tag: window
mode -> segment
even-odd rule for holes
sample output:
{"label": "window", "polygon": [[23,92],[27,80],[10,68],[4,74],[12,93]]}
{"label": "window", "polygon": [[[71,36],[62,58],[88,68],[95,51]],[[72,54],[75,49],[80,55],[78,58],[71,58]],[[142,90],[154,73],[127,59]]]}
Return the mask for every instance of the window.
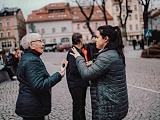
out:
{"label": "window", "polygon": [[129,16],[129,20],[132,20],[132,16],[130,14]]}
{"label": "window", "polygon": [[11,37],[11,34],[9,30],[8,33],[8,37]]}
{"label": "window", "polygon": [[123,21],[125,19],[125,15],[123,15]]}
{"label": "window", "polygon": [[135,14],[135,20],[138,20],[138,16],[139,15]]}
{"label": "window", "polygon": [[119,10],[119,6],[116,6],[116,12],[120,11]]}
{"label": "window", "polygon": [[77,24],[77,30],[80,30],[80,24]]}
{"label": "window", "polygon": [[2,22],[1,24],[0,22],[0,28],[4,27],[3,26]]}
{"label": "window", "polygon": [[62,27],[61,30],[63,32],[64,32],[68,29],[66,27]]}
{"label": "window", "polygon": [[134,5],[134,10],[137,11],[137,5]]}
{"label": "window", "polygon": [[87,29],[87,24],[85,23],[86,24],[82,27],[85,29]]}
{"label": "window", "polygon": [[131,32],[132,30],[132,25],[129,26],[130,30]]}
{"label": "window", "polygon": [[137,23],[135,27],[137,31],[139,28],[138,29],[138,25]]}
{"label": "window", "polygon": [[0,36],[2,39],[4,36],[4,35],[1,31]]}
{"label": "window", "polygon": [[86,35],[86,41],[90,40],[89,39],[88,35],[87,37]]}
{"label": "window", "polygon": [[7,21],[7,27],[10,27],[10,23],[11,22]]}
{"label": "window", "polygon": [[2,47],[12,47],[11,41],[7,41],[9,42],[2,42]]}
{"label": "window", "polygon": [[73,19],[79,19],[79,17],[77,16],[73,16]]}
{"label": "window", "polygon": [[98,27],[98,23],[96,21],[95,25],[95,29],[99,28]]}
{"label": "window", "polygon": [[53,38],[52,41],[54,43],[56,43],[56,38]]}
{"label": "window", "polygon": [[56,32],[55,28],[52,28],[52,33],[55,33]]}
{"label": "window", "polygon": [[125,12],[125,6],[122,6],[122,11]]}
{"label": "window", "polygon": [[117,21],[121,20],[120,19],[118,15],[117,17]]}
{"label": "window", "polygon": [[45,34],[45,29],[43,27],[41,30],[42,34]]}
{"label": "window", "polygon": [[127,10],[131,10],[131,7],[130,6],[126,7],[129,9]]}
{"label": "window", "polygon": [[61,41],[62,43],[67,42],[69,42],[69,38],[62,38]]}

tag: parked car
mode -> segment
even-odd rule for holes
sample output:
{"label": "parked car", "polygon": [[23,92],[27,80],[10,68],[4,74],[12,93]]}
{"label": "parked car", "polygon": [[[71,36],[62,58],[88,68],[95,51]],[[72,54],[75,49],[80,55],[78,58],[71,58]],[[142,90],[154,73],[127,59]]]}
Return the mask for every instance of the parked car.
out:
{"label": "parked car", "polygon": [[57,47],[57,51],[64,52],[70,50],[72,47],[72,45],[68,44],[62,44]]}
{"label": "parked car", "polygon": [[54,44],[45,44],[44,49],[45,52],[53,52],[57,51],[57,44],[56,43]]}

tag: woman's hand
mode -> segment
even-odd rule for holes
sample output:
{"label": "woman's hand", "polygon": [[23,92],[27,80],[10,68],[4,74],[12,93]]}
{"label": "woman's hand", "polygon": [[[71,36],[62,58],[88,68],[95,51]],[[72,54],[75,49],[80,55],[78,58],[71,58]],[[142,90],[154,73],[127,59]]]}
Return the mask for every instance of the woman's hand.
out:
{"label": "woman's hand", "polygon": [[72,55],[76,58],[76,57],[81,56],[78,52],[74,46],[72,49],[73,53],[69,53]]}
{"label": "woman's hand", "polygon": [[89,61],[86,63],[88,68],[90,66],[93,64],[93,61]]}

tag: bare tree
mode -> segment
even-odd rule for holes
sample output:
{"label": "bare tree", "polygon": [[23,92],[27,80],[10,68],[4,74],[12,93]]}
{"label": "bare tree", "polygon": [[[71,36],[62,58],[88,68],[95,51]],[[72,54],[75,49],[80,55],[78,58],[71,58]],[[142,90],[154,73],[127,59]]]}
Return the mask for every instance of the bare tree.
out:
{"label": "bare tree", "polygon": [[144,6],[143,17],[144,26],[144,30],[147,29],[148,29],[148,10],[150,2],[150,0],[138,0],[139,4],[142,4],[140,5]]}
{"label": "bare tree", "polygon": [[[95,0],[96,3],[101,11],[103,12],[104,18],[106,25],[108,25],[108,22],[106,12],[105,4],[105,0]],[[97,2],[100,1],[101,3],[101,5]]]}
{"label": "bare tree", "polygon": [[[128,0],[125,0],[125,4],[126,2],[125,6],[126,8],[125,13],[125,17],[123,17],[122,10],[122,6],[123,0],[117,0],[119,5],[120,12],[119,13],[120,26],[122,29],[122,33],[123,41],[126,42],[128,40],[127,35],[126,27],[127,19],[130,11],[131,13],[132,11],[128,9]],[[124,41],[124,39],[125,39],[125,40]]]}
{"label": "bare tree", "polygon": [[[92,36],[94,33],[90,26],[90,21],[94,11],[94,4],[95,0],[93,0],[93,1],[90,6],[85,6],[85,8],[80,4],[80,0],[75,0],[75,1],[80,9],[82,14],[83,14],[86,20],[86,24]],[[87,9],[90,10],[90,14],[88,15],[87,16],[88,11],[86,14],[85,10]],[[88,8],[86,8],[86,7],[87,7]]]}

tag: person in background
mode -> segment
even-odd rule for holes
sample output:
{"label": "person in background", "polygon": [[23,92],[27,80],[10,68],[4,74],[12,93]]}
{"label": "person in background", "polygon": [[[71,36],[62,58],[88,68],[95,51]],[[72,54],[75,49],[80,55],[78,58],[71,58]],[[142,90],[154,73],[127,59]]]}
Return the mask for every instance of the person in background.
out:
{"label": "person in background", "polygon": [[[49,75],[43,62],[40,57],[40,56],[43,52],[44,44],[40,35],[36,33],[29,33],[24,36],[21,41],[21,44],[24,49],[24,54],[23,52],[21,60],[19,63],[17,70],[17,75],[19,83],[19,92],[16,104],[16,108],[15,110],[16,114],[20,116],[25,120],[44,120],[46,115],[48,115],[51,111],[51,88],[61,81],[62,77],[64,77],[65,73],[65,71],[59,71],[51,75]],[[61,63],[66,64],[67,60],[63,60]]]}
{"label": "person in background", "polygon": [[16,80],[17,78],[14,74],[11,68],[6,65],[6,60],[7,56],[5,54],[5,50],[1,48],[0,49],[0,67],[1,65],[0,70],[6,71],[8,74],[11,80]]}
{"label": "person in background", "polygon": [[86,62],[88,62],[88,52],[86,46],[86,44],[83,44],[82,51],[84,55]]}
{"label": "person in background", "polygon": [[17,48],[15,48],[12,54],[13,54],[18,61],[18,63],[21,59],[21,54],[23,54],[23,51]]}
{"label": "person in background", "polygon": [[92,61],[94,59],[94,55],[96,52],[97,54],[99,50],[96,48],[96,43],[95,38],[96,40],[96,36],[94,33],[91,38],[91,43],[89,43],[87,47],[88,55],[88,61]]}
{"label": "person in background", "polygon": [[126,80],[126,79],[125,57],[122,50],[122,45],[123,45],[121,33],[120,28],[117,26],[113,27],[109,25],[104,25],[106,26],[100,26],[97,30],[96,47],[101,50],[97,53],[97,57],[92,65],[88,67],[85,62],[84,58],[77,52],[76,48],[72,48],[73,53],[69,53],[72,55],[76,58],[76,63],[79,72],[82,77],[83,81],[85,80],[86,81],[91,80],[90,92],[91,92],[92,117],[92,120],[121,120],[127,115],[128,111],[128,96]]}
{"label": "person in background", "polygon": [[[72,112],[73,120],[86,120],[85,111],[85,106],[86,94],[88,83],[87,81],[82,80],[82,78],[80,74],[79,75],[78,67],[77,69],[75,58],[69,53],[74,53],[72,52],[74,51],[70,50],[67,55],[68,67],[67,65],[66,72],[67,82],[69,90],[70,93],[73,101],[73,110]],[[83,45],[83,41],[82,34],[80,33],[74,33],[72,36],[72,43],[73,45],[80,55],[82,55],[84,59],[84,54],[81,50],[81,49]]]}
{"label": "person in background", "polygon": [[134,39],[132,40],[133,50],[136,50],[137,41]]}

